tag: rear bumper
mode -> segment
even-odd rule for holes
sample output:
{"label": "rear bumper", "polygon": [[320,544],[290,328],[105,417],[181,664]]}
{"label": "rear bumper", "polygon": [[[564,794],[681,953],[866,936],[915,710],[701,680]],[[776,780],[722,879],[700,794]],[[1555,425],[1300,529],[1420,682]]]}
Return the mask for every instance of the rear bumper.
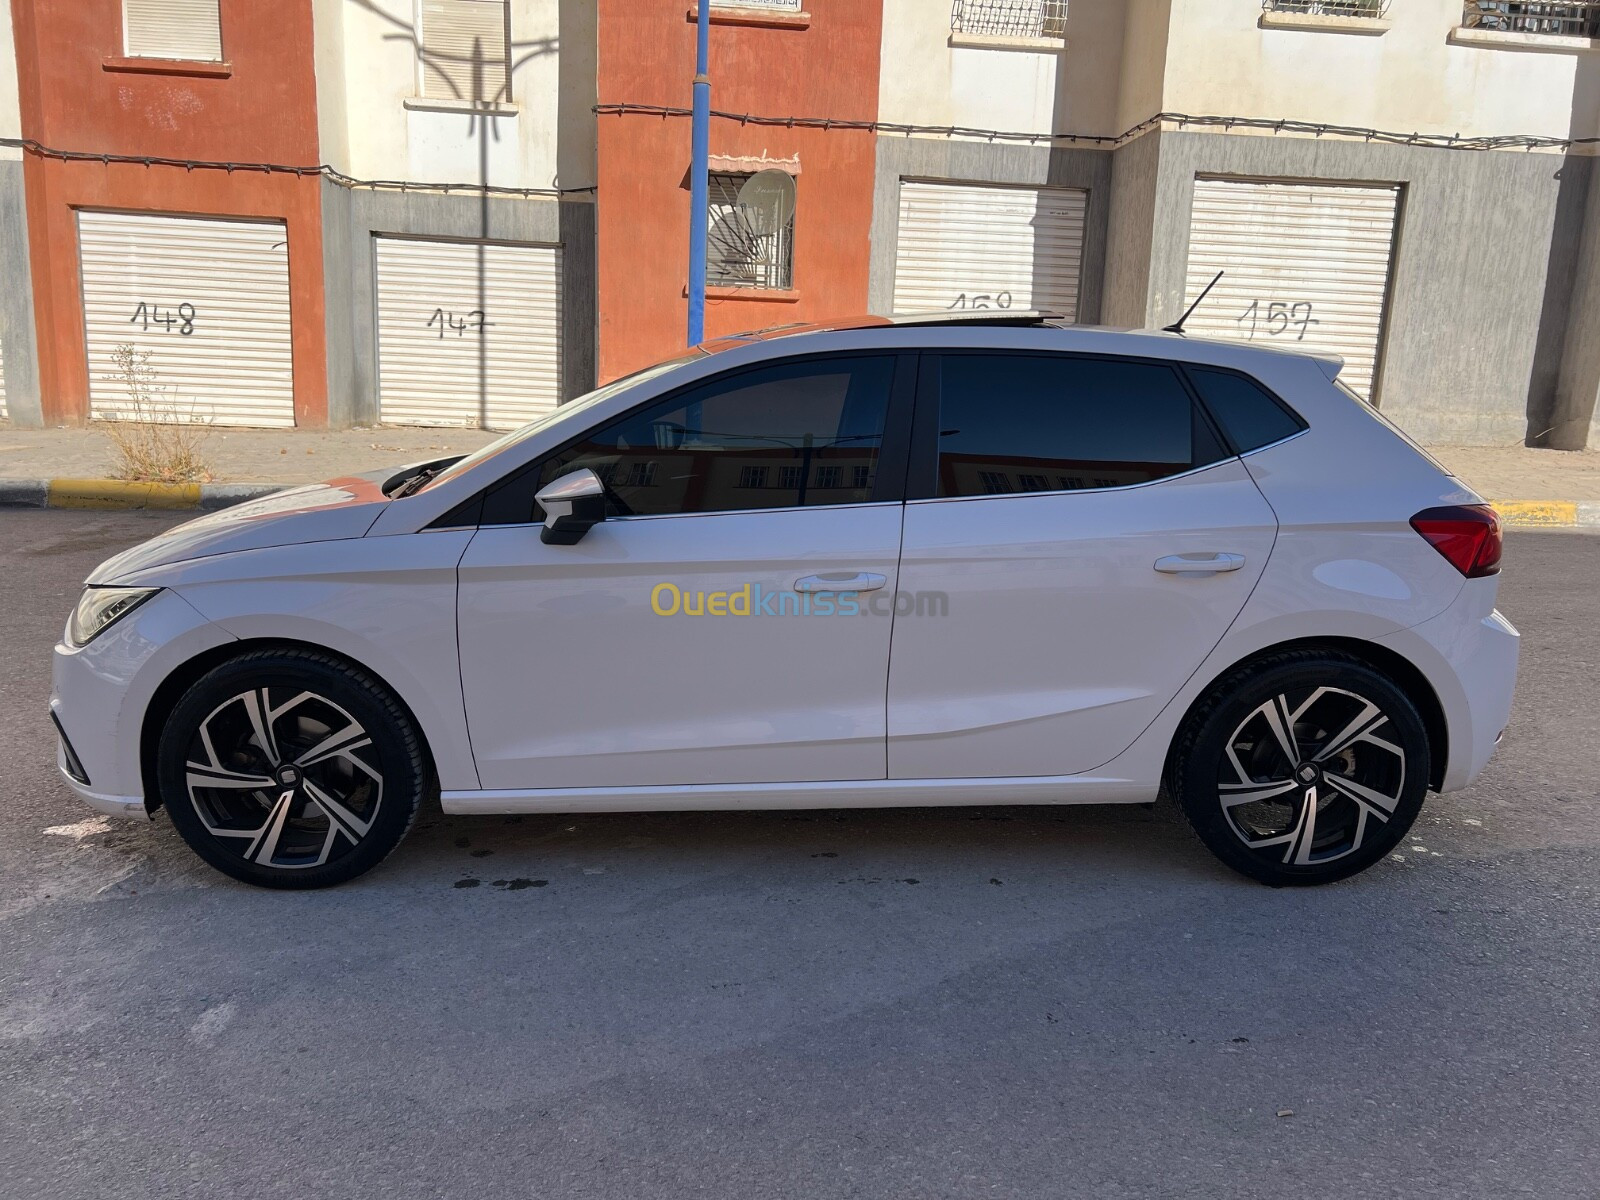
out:
{"label": "rear bumper", "polygon": [[1445,716],[1449,741],[1445,772],[1440,791],[1449,792],[1469,786],[1484,769],[1510,719],[1521,638],[1514,626],[1493,607],[1498,580],[1490,578],[1468,581],[1455,603],[1434,618],[1379,640],[1417,665],[1432,682]]}

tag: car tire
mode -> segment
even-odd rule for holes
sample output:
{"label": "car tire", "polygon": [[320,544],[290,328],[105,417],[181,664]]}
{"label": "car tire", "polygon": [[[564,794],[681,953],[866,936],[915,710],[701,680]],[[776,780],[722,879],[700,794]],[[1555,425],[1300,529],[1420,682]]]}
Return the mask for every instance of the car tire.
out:
{"label": "car tire", "polygon": [[390,692],[366,673],[332,656],[306,649],[251,651],[211,669],[187,690],[168,717],[157,746],[157,778],[163,803],[180,835],[204,861],[233,878],[268,888],[307,889],[337,885],[363,874],[386,858],[409,831],[432,776],[414,724]]}
{"label": "car tire", "polygon": [[1212,687],[1186,720],[1169,760],[1165,786],[1195,834],[1226,866],[1270,886],[1315,885],[1348,878],[1386,857],[1406,835],[1422,807],[1430,776],[1430,751],[1426,727],[1414,703],[1394,682],[1357,657],[1334,651],[1307,650],[1278,653],[1235,670]]}

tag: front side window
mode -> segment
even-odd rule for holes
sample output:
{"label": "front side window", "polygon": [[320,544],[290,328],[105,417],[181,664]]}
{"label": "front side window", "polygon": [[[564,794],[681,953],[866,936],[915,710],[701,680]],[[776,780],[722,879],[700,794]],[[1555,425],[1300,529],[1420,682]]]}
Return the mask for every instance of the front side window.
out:
{"label": "front side window", "polygon": [[511,99],[509,81],[509,37],[507,0],[420,0],[418,36],[419,93],[423,98],[483,105],[506,103]]}
{"label": "front side window", "polygon": [[222,58],[219,0],[125,0],[124,9],[125,52],[126,56],[189,61],[221,62]]}
{"label": "front side window", "polygon": [[795,221],[795,186],[793,178],[782,172],[768,170],[759,174],[711,173],[708,183],[707,280],[711,285],[783,290],[793,287],[793,256]]}
{"label": "front side window", "polygon": [[606,483],[613,516],[657,515],[863,503],[871,499],[896,361],[887,356],[802,361],[755,369],[702,384],[591,433],[545,462],[537,473],[540,488],[575,469],[590,468]]}
{"label": "front side window", "polygon": [[937,495],[953,497],[1107,488],[1151,482],[1224,457],[1175,370],[1161,363],[1103,360],[1054,355],[954,354],[941,357]]}

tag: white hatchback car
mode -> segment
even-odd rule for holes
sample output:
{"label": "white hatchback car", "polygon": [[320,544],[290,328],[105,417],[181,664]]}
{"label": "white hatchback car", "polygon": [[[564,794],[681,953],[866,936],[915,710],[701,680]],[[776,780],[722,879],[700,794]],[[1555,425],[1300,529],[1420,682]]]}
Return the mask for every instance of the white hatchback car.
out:
{"label": "white hatchback car", "polygon": [[100,811],[143,816],[161,805],[198,855],[232,877],[277,888],[333,885],[370,869],[394,849],[435,787],[447,813],[1153,802],[1165,788],[1206,846],[1233,868],[1269,884],[1317,883],[1349,876],[1385,856],[1408,831],[1428,790],[1462,789],[1482,770],[1509,718],[1519,635],[1495,609],[1501,531],[1492,509],[1336,381],[1337,361],[1162,334],[1080,328],[1013,313],[1000,320],[865,321],[726,339],[607,386],[462,459],[294,489],[187,523],[112,558],[92,573],[55,655],[53,711],[63,775]]}

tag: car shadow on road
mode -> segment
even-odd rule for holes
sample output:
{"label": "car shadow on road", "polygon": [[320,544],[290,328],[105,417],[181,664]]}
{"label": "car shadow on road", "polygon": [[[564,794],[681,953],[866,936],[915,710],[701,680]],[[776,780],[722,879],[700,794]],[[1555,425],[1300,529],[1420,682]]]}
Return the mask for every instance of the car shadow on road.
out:
{"label": "car shadow on road", "polygon": [[749,875],[781,887],[976,884],[993,887],[1048,878],[1233,880],[1169,813],[1141,805],[1089,806],[1076,805],[838,810],[515,815],[458,817],[426,810],[408,840],[376,876],[391,882],[435,882],[458,888],[499,885],[512,891],[610,875],[698,878]]}

